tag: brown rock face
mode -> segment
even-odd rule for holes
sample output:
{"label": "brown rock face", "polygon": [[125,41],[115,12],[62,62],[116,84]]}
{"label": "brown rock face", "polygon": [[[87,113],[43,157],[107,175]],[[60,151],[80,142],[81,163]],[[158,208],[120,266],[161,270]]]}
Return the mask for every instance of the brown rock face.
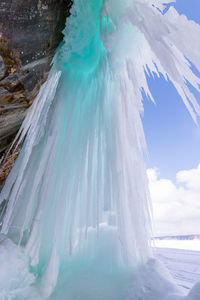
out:
{"label": "brown rock face", "polygon": [[62,39],[62,29],[64,28],[66,18],[69,14],[69,11],[72,1],[66,0],[1,0],[0,3],[0,153],[2,153],[9,145],[20,126],[25,116],[27,109],[31,104],[36,95],[42,83],[46,79],[50,66],[51,60],[56,48]]}
{"label": "brown rock face", "polygon": [[18,129],[25,115],[27,107],[29,107],[37,92],[41,84],[45,79],[49,70],[51,60],[56,48],[62,39],[62,30],[64,27],[66,18],[69,13],[69,7],[72,1],[64,0],[2,0],[0,3],[0,152],[5,149]]}

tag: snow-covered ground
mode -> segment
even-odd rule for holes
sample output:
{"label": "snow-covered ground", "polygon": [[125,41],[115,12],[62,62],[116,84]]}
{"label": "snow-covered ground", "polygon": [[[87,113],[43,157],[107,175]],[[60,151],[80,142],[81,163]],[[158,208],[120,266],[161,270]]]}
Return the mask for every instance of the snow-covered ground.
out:
{"label": "snow-covered ground", "polygon": [[181,240],[157,240],[155,244],[154,252],[155,256],[163,262],[167,267],[179,286],[181,286],[186,289],[191,289],[196,282],[200,281],[200,240],[183,241]]}
{"label": "snow-covered ground", "polygon": [[192,240],[156,240],[152,243],[156,246],[154,247],[165,248],[172,248],[176,249],[189,250],[200,251],[200,241],[199,239],[196,239]]}

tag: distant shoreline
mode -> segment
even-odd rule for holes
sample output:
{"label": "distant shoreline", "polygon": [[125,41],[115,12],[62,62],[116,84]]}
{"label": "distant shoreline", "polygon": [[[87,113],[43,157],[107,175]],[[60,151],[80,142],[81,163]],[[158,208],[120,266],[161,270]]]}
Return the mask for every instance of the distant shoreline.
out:
{"label": "distant shoreline", "polygon": [[172,236],[174,235],[170,236],[157,236],[152,238],[152,240],[200,240],[200,234],[194,234],[190,235],[176,235]]}

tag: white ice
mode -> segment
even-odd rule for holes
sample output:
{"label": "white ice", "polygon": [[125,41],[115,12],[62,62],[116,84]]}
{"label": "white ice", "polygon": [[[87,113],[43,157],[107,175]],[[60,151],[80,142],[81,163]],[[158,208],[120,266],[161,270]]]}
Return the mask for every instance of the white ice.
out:
{"label": "white ice", "polygon": [[[199,91],[200,80],[191,70],[191,62],[200,71],[200,26],[180,15],[171,6],[164,16],[161,11],[164,7],[162,0],[107,0],[103,1],[83,0],[75,0],[65,31],[64,44],[57,52],[49,78],[42,88],[19,132],[20,141],[26,136],[23,148],[5,184],[0,197],[0,204],[7,203],[6,212],[3,219],[2,232],[15,242],[25,246],[26,253],[22,259],[23,247],[17,248],[13,243],[6,240],[1,244],[0,257],[5,264],[1,270],[4,280],[0,290],[3,300],[12,299],[24,299],[24,291],[31,282],[32,276],[28,270],[27,255],[30,259],[30,266],[35,277],[35,285],[40,296],[48,298],[56,293],[60,282],[61,286],[60,292],[65,298],[65,285],[61,284],[65,274],[73,274],[75,278],[67,292],[77,293],[74,299],[68,293],[67,300],[97,300],[116,300],[116,290],[110,290],[103,273],[107,264],[107,252],[98,250],[108,249],[116,259],[108,263],[116,268],[114,273],[119,279],[121,289],[120,300],[173,300],[178,299],[199,300],[199,285],[196,285],[188,296],[183,295],[164,266],[154,259],[148,260],[150,255],[149,249],[151,225],[150,220],[149,197],[143,154],[145,141],[140,114],[143,110],[141,89],[153,100],[147,82],[146,73],[159,76],[161,72],[166,80],[171,80],[196,123],[200,111],[200,107],[187,85],[188,81]],[[73,271],[79,260],[76,255],[80,255],[82,263],[86,259],[88,268],[79,281]],[[85,290],[85,299],[81,299],[83,286],[89,288],[89,294]],[[10,270],[8,259],[12,252],[13,262]],[[63,266],[71,263],[71,256],[73,264],[63,272]],[[93,230],[98,241],[96,246],[92,238]],[[130,282],[129,267],[132,271],[133,281]],[[89,276],[85,285],[85,275],[89,269]],[[97,279],[96,289],[92,289],[93,283]],[[101,260],[92,260],[100,254]],[[113,281],[116,289],[118,281]],[[97,289],[99,298],[95,299]],[[128,277],[127,285],[123,280]],[[98,239],[102,233],[103,239]],[[23,281],[25,276],[28,281]],[[106,226],[102,227],[104,221]]]}

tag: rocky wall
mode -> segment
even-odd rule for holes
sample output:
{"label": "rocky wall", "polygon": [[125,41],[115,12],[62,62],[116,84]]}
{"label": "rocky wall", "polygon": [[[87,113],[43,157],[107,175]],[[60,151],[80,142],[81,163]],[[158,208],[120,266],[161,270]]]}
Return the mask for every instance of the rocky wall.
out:
{"label": "rocky wall", "polygon": [[[2,156],[16,134],[26,114],[28,108],[31,104],[37,94],[40,87],[46,78],[50,68],[50,64],[56,48],[62,39],[62,29],[64,28],[66,18],[69,14],[69,10],[72,1],[66,0],[1,0],[0,3],[0,155]],[[3,160],[0,166],[0,181],[4,179],[8,172],[8,167],[13,163]]]}

